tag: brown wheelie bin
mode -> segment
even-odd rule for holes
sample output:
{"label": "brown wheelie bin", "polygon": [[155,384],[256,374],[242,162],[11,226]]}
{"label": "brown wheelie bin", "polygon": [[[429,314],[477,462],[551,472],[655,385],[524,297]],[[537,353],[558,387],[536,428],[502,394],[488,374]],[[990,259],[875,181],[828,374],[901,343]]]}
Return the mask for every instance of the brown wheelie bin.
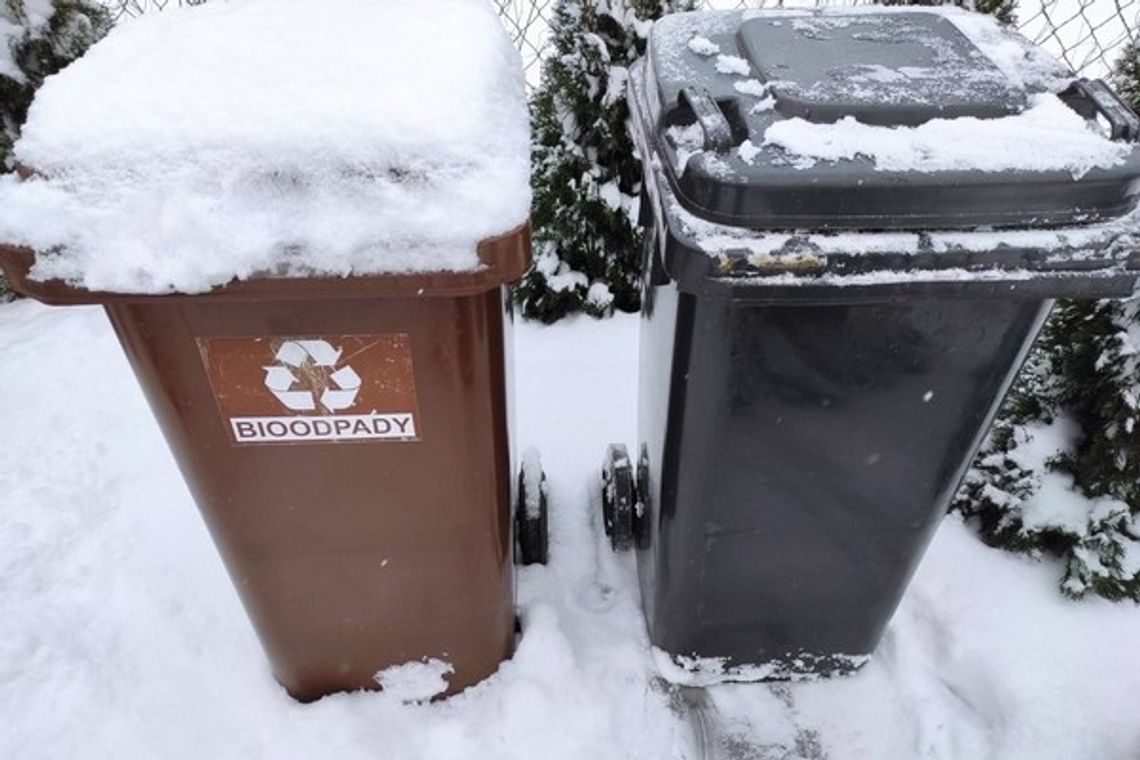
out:
{"label": "brown wheelie bin", "polygon": [[264,278],[232,283],[204,294],[147,296],[85,291],[57,281],[39,282],[27,277],[35,256],[29,249],[0,247],[0,260],[15,289],[48,304],[103,304],[207,524],[280,681],[292,696],[307,701],[334,691],[375,687],[374,675],[387,666],[434,657],[453,665],[447,692],[452,694],[490,675],[512,651],[515,636],[511,510],[513,490],[508,363],[505,359],[511,321],[504,285],[522,276],[531,261],[529,229],[525,226],[480,244],[481,270],[463,273],[295,279]]}

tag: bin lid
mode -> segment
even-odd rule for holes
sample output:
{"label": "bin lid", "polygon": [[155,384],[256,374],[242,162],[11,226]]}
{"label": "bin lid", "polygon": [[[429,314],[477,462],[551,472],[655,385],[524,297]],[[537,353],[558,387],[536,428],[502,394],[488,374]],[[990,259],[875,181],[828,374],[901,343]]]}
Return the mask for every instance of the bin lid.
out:
{"label": "bin lid", "polygon": [[1079,81],[1056,61],[989,17],[953,9],[848,9],[837,11],[737,11],[676,14],[658,21],[651,34],[643,118],[678,199],[694,215],[724,224],[764,229],[899,229],[1072,224],[1119,216],[1130,211],[1140,190],[1140,151],[1135,144],[1140,122],[1104,85]]}
{"label": "bin lid", "polygon": [[740,48],[761,82],[765,82],[778,110],[787,117],[799,117],[814,123],[829,123],[849,116],[864,124],[888,126],[916,126],[936,118],[963,117],[994,118],[1015,114],[1026,108],[1026,96],[944,16],[908,13],[876,16],[797,18],[755,18],[743,21],[738,33]]}
{"label": "bin lid", "polygon": [[217,301],[300,301],[411,297],[462,297],[499,289],[503,283],[518,281],[531,265],[531,230],[528,222],[506,233],[481,240],[476,247],[481,267],[468,271],[382,274],[347,277],[328,276],[292,277],[257,277],[233,281],[197,293],[142,293],[92,289],[57,278],[32,277],[37,258],[33,249],[0,244],[0,266],[13,290],[49,305],[78,305],[124,303],[175,303],[186,299]]}
{"label": "bin lid", "polygon": [[247,0],[176,8],[118,27],[39,89],[12,155],[32,172],[22,180],[0,168],[0,243],[37,251],[32,279],[61,280],[91,292],[130,294],[207,293],[229,283],[263,278],[340,279],[449,273],[482,277],[489,265],[480,255],[480,243],[525,224],[530,209],[528,112],[522,62],[492,7],[472,0]]}

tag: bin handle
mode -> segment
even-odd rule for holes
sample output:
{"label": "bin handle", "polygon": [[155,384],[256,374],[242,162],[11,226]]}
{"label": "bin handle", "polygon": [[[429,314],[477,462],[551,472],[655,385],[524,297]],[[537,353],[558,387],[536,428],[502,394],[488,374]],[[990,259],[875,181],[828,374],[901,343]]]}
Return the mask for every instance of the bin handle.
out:
{"label": "bin handle", "polygon": [[661,255],[656,226],[652,225],[642,229],[643,236],[642,243],[642,268],[643,276],[651,287],[669,284],[670,279],[664,267]]}
{"label": "bin handle", "polygon": [[690,86],[682,88],[679,94],[679,101],[682,106],[687,106],[692,110],[703,133],[703,146],[705,150],[726,151],[732,147],[733,141],[731,127],[719,105],[706,90]]}
{"label": "bin handle", "polygon": [[1058,95],[1064,103],[1086,119],[1095,118],[1098,114],[1104,117],[1110,126],[1110,139],[1131,142],[1140,141],[1140,118],[1102,79],[1090,80],[1084,78],[1075,81]]}

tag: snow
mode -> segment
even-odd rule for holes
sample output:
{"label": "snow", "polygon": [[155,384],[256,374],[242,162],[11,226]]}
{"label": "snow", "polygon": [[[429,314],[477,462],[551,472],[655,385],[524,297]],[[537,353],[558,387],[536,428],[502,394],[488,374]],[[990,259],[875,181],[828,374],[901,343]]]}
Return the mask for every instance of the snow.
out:
{"label": "snow", "polygon": [[19,82],[24,82],[24,75],[16,65],[12,55],[12,48],[17,38],[22,35],[23,28],[0,14],[0,76],[4,76]]}
{"label": "snow", "polygon": [[778,146],[792,156],[810,158],[810,162],[796,162],[797,167],[808,168],[817,160],[840,161],[863,156],[872,159],[876,170],[901,172],[974,171],[986,172],[1067,170],[1077,179],[1093,168],[1107,169],[1124,163],[1134,148],[1131,144],[1112,140],[1090,128],[1088,123],[1053,94],[1032,95],[1030,107],[1021,113],[997,119],[958,118],[932,120],[916,127],[889,127],[865,125],[849,116],[833,124],[817,124],[798,118],[777,121],[765,130],[763,144]]}
{"label": "snow", "polygon": [[683,173],[690,157],[703,152],[704,144],[704,132],[699,123],[695,122],[691,124],[670,126],[666,130],[666,135],[675,148],[675,169],[679,175]]}
{"label": "snow", "polygon": [[388,697],[404,702],[421,702],[426,701],[446,691],[448,684],[446,676],[454,671],[452,664],[433,658],[422,662],[411,662],[393,666],[385,669],[376,675],[376,681]]}
{"label": "snow", "polygon": [[613,302],[614,298],[613,294],[609,286],[604,282],[599,280],[592,283],[587,291],[586,297],[586,301],[601,311],[609,308]]}
{"label": "snow", "polygon": [[717,72],[724,74],[731,74],[741,76],[749,76],[751,73],[751,67],[746,59],[736,56],[720,54],[717,55],[715,67]]}
{"label": "snow", "polygon": [[1056,590],[1054,574],[1038,564],[985,548],[956,517],[948,517],[872,662],[857,677],[834,683],[798,685],[770,690],[731,686],[708,691],[729,730],[741,725],[750,744],[792,744],[797,736],[814,735],[830,758],[1027,758],[1133,758],[1140,743],[1132,709],[1112,698],[1125,698],[1124,681],[1135,686],[1136,668],[1129,637],[1135,635],[1132,621],[1140,615],[1135,605],[1067,602]]}
{"label": "snow", "polygon": [[555,292],[561,292],[589,286],[589,281],[585,274],[572,269],[551,250],[540,248],[536,254],[534,262],[534,269],[542,274],[546,280],[548,288]]}
{"label": "snow", "polygon": [[877,64],[871,65],[863,64],[854,66],[859,72],[851,78],[881,83],[894,84],[903,83],[911,79],[924,79],[932,73],[931,69],[919,67],[908,67],[897,69],[893,69]]}
{"label": "snow", "polygon": [[1079,436],[1079,426],[1071,420],[1062,417],[1049,423],[1032,423],[1014,431],[1019,443],[1008,455],[1010,459],[1027,471],[1041,473],[1040,486],[1020,508],[1022,523],[1029,530],[1057,529],[1076,536],[1086,535],[1089,527],[1089,513],[1094,504],[1073,491],[1071,478],[1049,470],[1047,462],[1059,453],[1072,451],[1073,443]]}
{"label": "snow", "polygon": [[834,672],[853,673],[871,660],[869,655],[830,654],[827,658],[814,657],[804,654],[790,659],[773,661],[760,664],[730,665],[724,657],[673,656],[657,647],[653,647],[652,651],[655,664],[664,677],[672,683],[685,686],[709,687],[730,683],[745,683],[765,681],[820,681],[814,672],[805,675],[806,670],[826,670]]}
{"label": "snow", "polygon": [[[923,8],[921,13],[938,17],[918,23],[915,8],[850,7],[815,10],[767,10],[682,13],[666,16],[654,27],[652,71],[666,91],[649,93],[650,102],[673,98],[672,91],[686,82],[705,81],[715,99],[726,100],[737,94],[751,96],[738,102],[748,132],[732,151],[715,154],[707,150],[692,125],[667,126],[668,149],[662,151],[678,177],[692,164],[734,186],[746,181],[750,166],[768,165],[801,171],[853,164],[866,171],[905,173],[1066,174],[1079,181],[1092,171],[1120,170],[1135,160],[1135,145],[1109,139],[1102,124],[1082,118],[1056,95],[1072,81],[1071,72],[991,17],[952,8]],[[826,37],[837,27],[866,24],[870,13],[878,14],[872,27],[889,42],[919,33],[938,65],[888,67],[868,65],[831,68],[822,80],[811,74],[805,80],[766,82],[755,79],[746,60],[730,54],[743,49],[738,31],[747,20],[787,18],[788,28]],[[862,123],[853,115],[830,124],[778,113],[773,83],[797,96],[880,101],[889,96],[932,106],[943,102],[948,91],[958,97],[966,84],[1018,110],[1002,118],[936,118],[915,126],[881,126]],[[699,241],[713,255],[742,248],[765,257],[784,245],[771,235],[753,236],[741,246],[741,236],[715,229]],[[864,236],[820,241],[821,249],[859,251],[885,242]],[[709,63],[688,43],[706,38],[721,48],[714,69],[725,78],[709,74]],[[952,23],[974,44],[957,49],[944,38],[924,31]],[[964,247],[940,236],[934,248]],[[973,250],[980,250],[982,235],[965,242]],[[894,245],[894,251],[916,250],[913,245]],[[1064,247],[1055,233],[1049,247]],[[951,76],[941,63],[952,59]],[[703,244],[714,237],[719,250]]]}
{"label": "snow", "polygon": [[49,23],[55,11],[55,0],[22,0],[22,7],[29,26],[36,29],[42,28]]}
{"label": "snow", "polygon": [[[692,50],[687,43],[696,36],[708,39],[730,37],[740,16],[739,12],[707,12],[683,12],[667,14],[655,23],[651,37],[666,42],[659,47],[657,64],[662,75],[688,76],[693,74],[693,56],[702,61],[706,57]],[[742,76],[750,76],[747,70]]]}
{"label": "snow", "polygon": [[743,94],[750,95],[758,98],[762,98],[768,95],[771,83],[762,83],[756,79],[750,79],[742,81],[738,81],[734,83],[734,89]]}
{"label": "snow", "polygon": [[55,8],[51,0],[22,0],[20,6],[23,14],[20,18],[9,3],[0,8],[0,76],[8,77],[21,84],[27,78],[16,64],[13,57],[17,41],[27,33],[36,34],[45,28],[54,14]]}
{"label": "snow", "polygon": [[762,152],[760,147],[756,146],[748,138],[738,146],[737,150],[740,157],[743,161],[750,164],[758,154]]}
{"label": "snow", "polygon": [[619,212],[622,208],[623,195],[616,179],[613,179],[603,184],[597,186],[597,197],[612,210]]}
{"label": "snow", "polygon": [[[1070,475],[1050,468],[1049,462],[1060,454],[1072,455],[1080,436],[1080,426],[1066,415],[1049,422],[1035,422],[1013,428],[1017,443],[1006,456],[1025,471],[1036,473],[1036,488],[1023,503],[996,489],[989,489],[986,495],[998,503],[1005,502],[1011,513],[1004,519],[1013,520],[1019,517],[1023,533],[1032,535],[1048,531],[1056,531],[1081,540],[1089,538],[1106,525],[1121,520],[1129,520],[1130,510],[1126,503],[1110,497],[1087,498],[1077,491]],[[1140,573],[1140,541],[1122,534],[1117,539],[1123,552],[1119,572],[1110,571],[1103,567],[1100,557],[1087,545],[1078,544],[1071,549],[1074,556],[1092,571],[1126,579]],[[1064,584],[1073,593],[1085,593],[1087,589],[1080,578],[1071,576]]]}
{"label": "snow", "polygon": [[[792,28],[807,36],[826,39],[830,30],[851,24],[850,17],[868,14],[911,14],[918,12],[940,15],[948,19],[990,59],[1013,87],[1057,91],[1071,80],[1071,73],[1050,54],[1062,54],[1068,49],[1095,47],[1095,41],[1109,39],[1091,35],[1082,40],[1068,39],[1085,28],[1080,24],[1064,24],[1058,36],[1049,36],[1040,27],[1040,18],[1034,17],[1030,36],[1040,41],[1040,47],[1031,44],[1015,30],[1003,26],[989,15],[972,13],[952,6],[934,7],[855,5],[841,2],[828,7],[791,7],[814,3],[794,2],[785,7],[671,14],[658,22],[656,34],[667,40],[670,48],[685,50],[685,43],[696,37],[707,39],[713,44],[718,40],[729,41],[741,22],[757,18],[789,20]],[[921,79],[923,72],[883,69],[863,71],[863,81],[872,83],[900,75]],[[670,53],[662,57],[662,73],[692,71],[691,66],[680,57]],[[1106,28],[1120,27],[1121,22],[1110,10],[1100,13],[1112,17],[1101,19]],[[1121,34],[1112,39],[1117,46],[1126,37]],[[1065,47],[1059,48],[1058,41],[1065,37]],[[712,2],[714,7],[735,4]],[[885,88],[879,87],[873,91],[880,94]],[[1068,4],[1077,0],[1061,0]]]}
{"label": "snow", "polygon": [[541,506],[545,488],[543,480],[543,471],[539,449],[532,446],[523,453],[521,466],[522,470],[526,515],[531,518],[538,519],[541,513]]}
{"label": "snow", "polygon": [[352,0],[218,0],[198,7],[174,8],[121,25],[84,57],[45,84],[33,105],[14,157],[41,175],[29,182],[0,178],[0,240],[45,251],[32,274],[40,278],[60,278],[92,288],[134,292],[199,292],[228,281],[270,272],[284,276],[477,269],[476,243],[523,223],[529,211],[529,130],[521,61],[490,5],[480,0],[396,0],[366,4]]}
{"label": "snow", "polygon": [[989,15],[963,12],[959,9],[940,9],[947,18],[990,59],[1015,87],[1023,88],[1056,91],[1063,89],[1072,78],[1071,72],[1046,51],[1047,44],[1039,46],[1031,44],[1023,35],[1012,33]]}
{"label": "snow", "polygon": [[695,35],[688,41],[688,48],[694,53],[703,57],[710,57],[719,53],[720,49],[718,45],[712,42],[707,38],[700,35]]}
{"label": "snow", "polygon": [[818,17],[794,26],[816,30],[816,33],[801,32],[786,42],[795,45],[805,45],[805,38],[835,45],[833,27],[857,24],[859,28],[843,35],[849,39],[873,41],[880,44],[910,43],[916,46],[913,64],[928,64],[892,67],[875,64],[844,62],[841,57],[834,59],[823,77],[818,72],[805,79],[795,73],[795,63],[787,74],[792,81],[783,89],[786,95],[818,101],[834,101],[871,105],[900,102],[934,112],[945,104],[968,96],[981,102],[1002,102],[1013,108],[1025,99],[1023,92],[973,45],[946,35],[952,23],[933,14],[909,14],[887,13],[873,16],[866,14],[842,18]]}
{"label": "snow", "polygon": [[1134,704],[1140,677],[1134,646],[1140,638],[1140,607],[1094,600],[1071,602],[1057,592],[1060,566],[988,549],[954,516],[942,525],[878,651],[856,676],[824,682],[726,685],[703,689],[674,687],[660,677],[642,622],[632,555],[615,556],[603,545],[595,486],[606,443],[635,440],[638,319],[573,320],[548,328],[520,323],[516,333],[517,444],[541,449],[550,489],[551,565],[519,571],[522,634],[517,654],[483,685],[442,703],[415,702],[433,682],[431,662],[384,673],[409,685],[410,692],[341,694],[305,706],[294,703],[275,683],[232,588],[103,314],[97,308],[58,309],[21,302],[0,307],[0,394],[11,402],[0,406],[5,447],[0,490],[0,757],[39,760],[123,757],[200,758],[355,758],[697,759],[702,739],[727,757],[849,760],[957,760],[979,756],[1014,760],[1134,760],[1140,737]]}
{"label": "snow", "polygon": [[705,76],[698,60],[708,49],[692,41],[706,39],[723,51],[716,56],[716,72],[751,78],[748,60],[737,56],[735,31],[749,19],[791,18],[791,28],[812,38],[827,39],[832,30],[875,18],[871,33],[887,41],[908,39],[926,46],[938,67],[891,67],[863,64],[828,69],[828,79],[766,83],[750,78],[731,83],[736,92],[765,99],[774,83],[800,98],[937,105],[966,87],[982,95],[1015,103],[1029,96],[1026,109],[1002,118],[934,119],[918,126],[872,126],[848,117],[834,123],[814,123],[802,118],[771,118],[763,114],[775,104],[764,99],[749,110],[760,115],[750,142],[779,150],[777,157],[802,170],[820,163],[868,159],[878,171],[907,172],[976,171],[982,172],[1065,171],[1078,179],[1093,168],[1106,169],[1124,164],[1134,150],[1131,144],[1110,140],[1100,127],[1087,122],[1055,95],[1070,83],[1073,75],[1049,55],[988,16],[951,8],[922,8],[922,13],[947,19],[974,44],[960,51],[944,38],[928,34],[924,25],[913,22],[915,8],[854,7],[813,11],[767,10],[675,14],[662,19],[656,27],[655,62],[667,82],[682,82]]}
{"label": "snow", "polygon": [[611,65],[608,70],[606,90],[602,102],[603,107],[609,107],[625,99],[627,90],[629,73],[627,68],[621,66]]}
{"label": "snow", "polygon": [[774,97],[769,96],[755,103],[750,110],[749,113],[754,115],[775,109],[776,101]]}

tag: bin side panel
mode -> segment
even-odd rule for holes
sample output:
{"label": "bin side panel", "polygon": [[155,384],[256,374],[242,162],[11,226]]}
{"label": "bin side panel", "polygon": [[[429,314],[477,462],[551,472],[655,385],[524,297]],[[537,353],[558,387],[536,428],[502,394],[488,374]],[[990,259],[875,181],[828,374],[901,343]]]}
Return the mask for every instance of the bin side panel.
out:
{"label": "bin side panel", "polygon": [[682,419],[661,429],[643,425],[642,434],[661,450],[668,472],[660,472],[658,523],[641,582],[653,612],[649,619],[653,642],[674,655],[725,658],[728,665],[804,662],[841,655],[859,657],[873,651],[1050,304],[1032,301],[927,297],[874,302],[797,305],[735,305],[728,299],[694,299],[692,310],[678,312],[677,345],[689,342],[688,357],[673,368],[670,409]]}
{"label": "bin side panel", "polygon": [[661,526],[668,521],[660,515],[662,507],[670,510],[669,521],[676,504],[676,489],[678,477],[677,446],[666,448],[666,442],[681,439],[684,420],[683,408],[671,409],[671,403],[683,404],[685,373],[675,368],[688,366],[691,332],[683,327],[691,324],[692,297],[673,287],[652,286],[646,283],[643,292],[639,347],[638,429],[641,446],[637,457],[648,462],[648,488],[640,494],[649,538],[639,547],[637,561],[642,588],[642,598],[647,620],[655,620],[658,613],[653,589],[656,584],[668,586],[670,568],[667,562],[658,564]]}
{"label": "bin side panel", "polygon": [[[191,301],[109,304],[109,315],[273,665],[275,675],[293,696],[307,701],[337,690],[375,687],[374,674],[387,666],[434,656],[455,665],[448,693],[459,691],[494,672],[513,647],[513,581],[510,545],[510,461],[504,313],[500,288],[476,296],[310,301],[302,307],[285,301],[198,303]],[[418,440],[235,445],[217,404],[196,343],[199,338],[401,334],[409,336],[418,403]]]}

